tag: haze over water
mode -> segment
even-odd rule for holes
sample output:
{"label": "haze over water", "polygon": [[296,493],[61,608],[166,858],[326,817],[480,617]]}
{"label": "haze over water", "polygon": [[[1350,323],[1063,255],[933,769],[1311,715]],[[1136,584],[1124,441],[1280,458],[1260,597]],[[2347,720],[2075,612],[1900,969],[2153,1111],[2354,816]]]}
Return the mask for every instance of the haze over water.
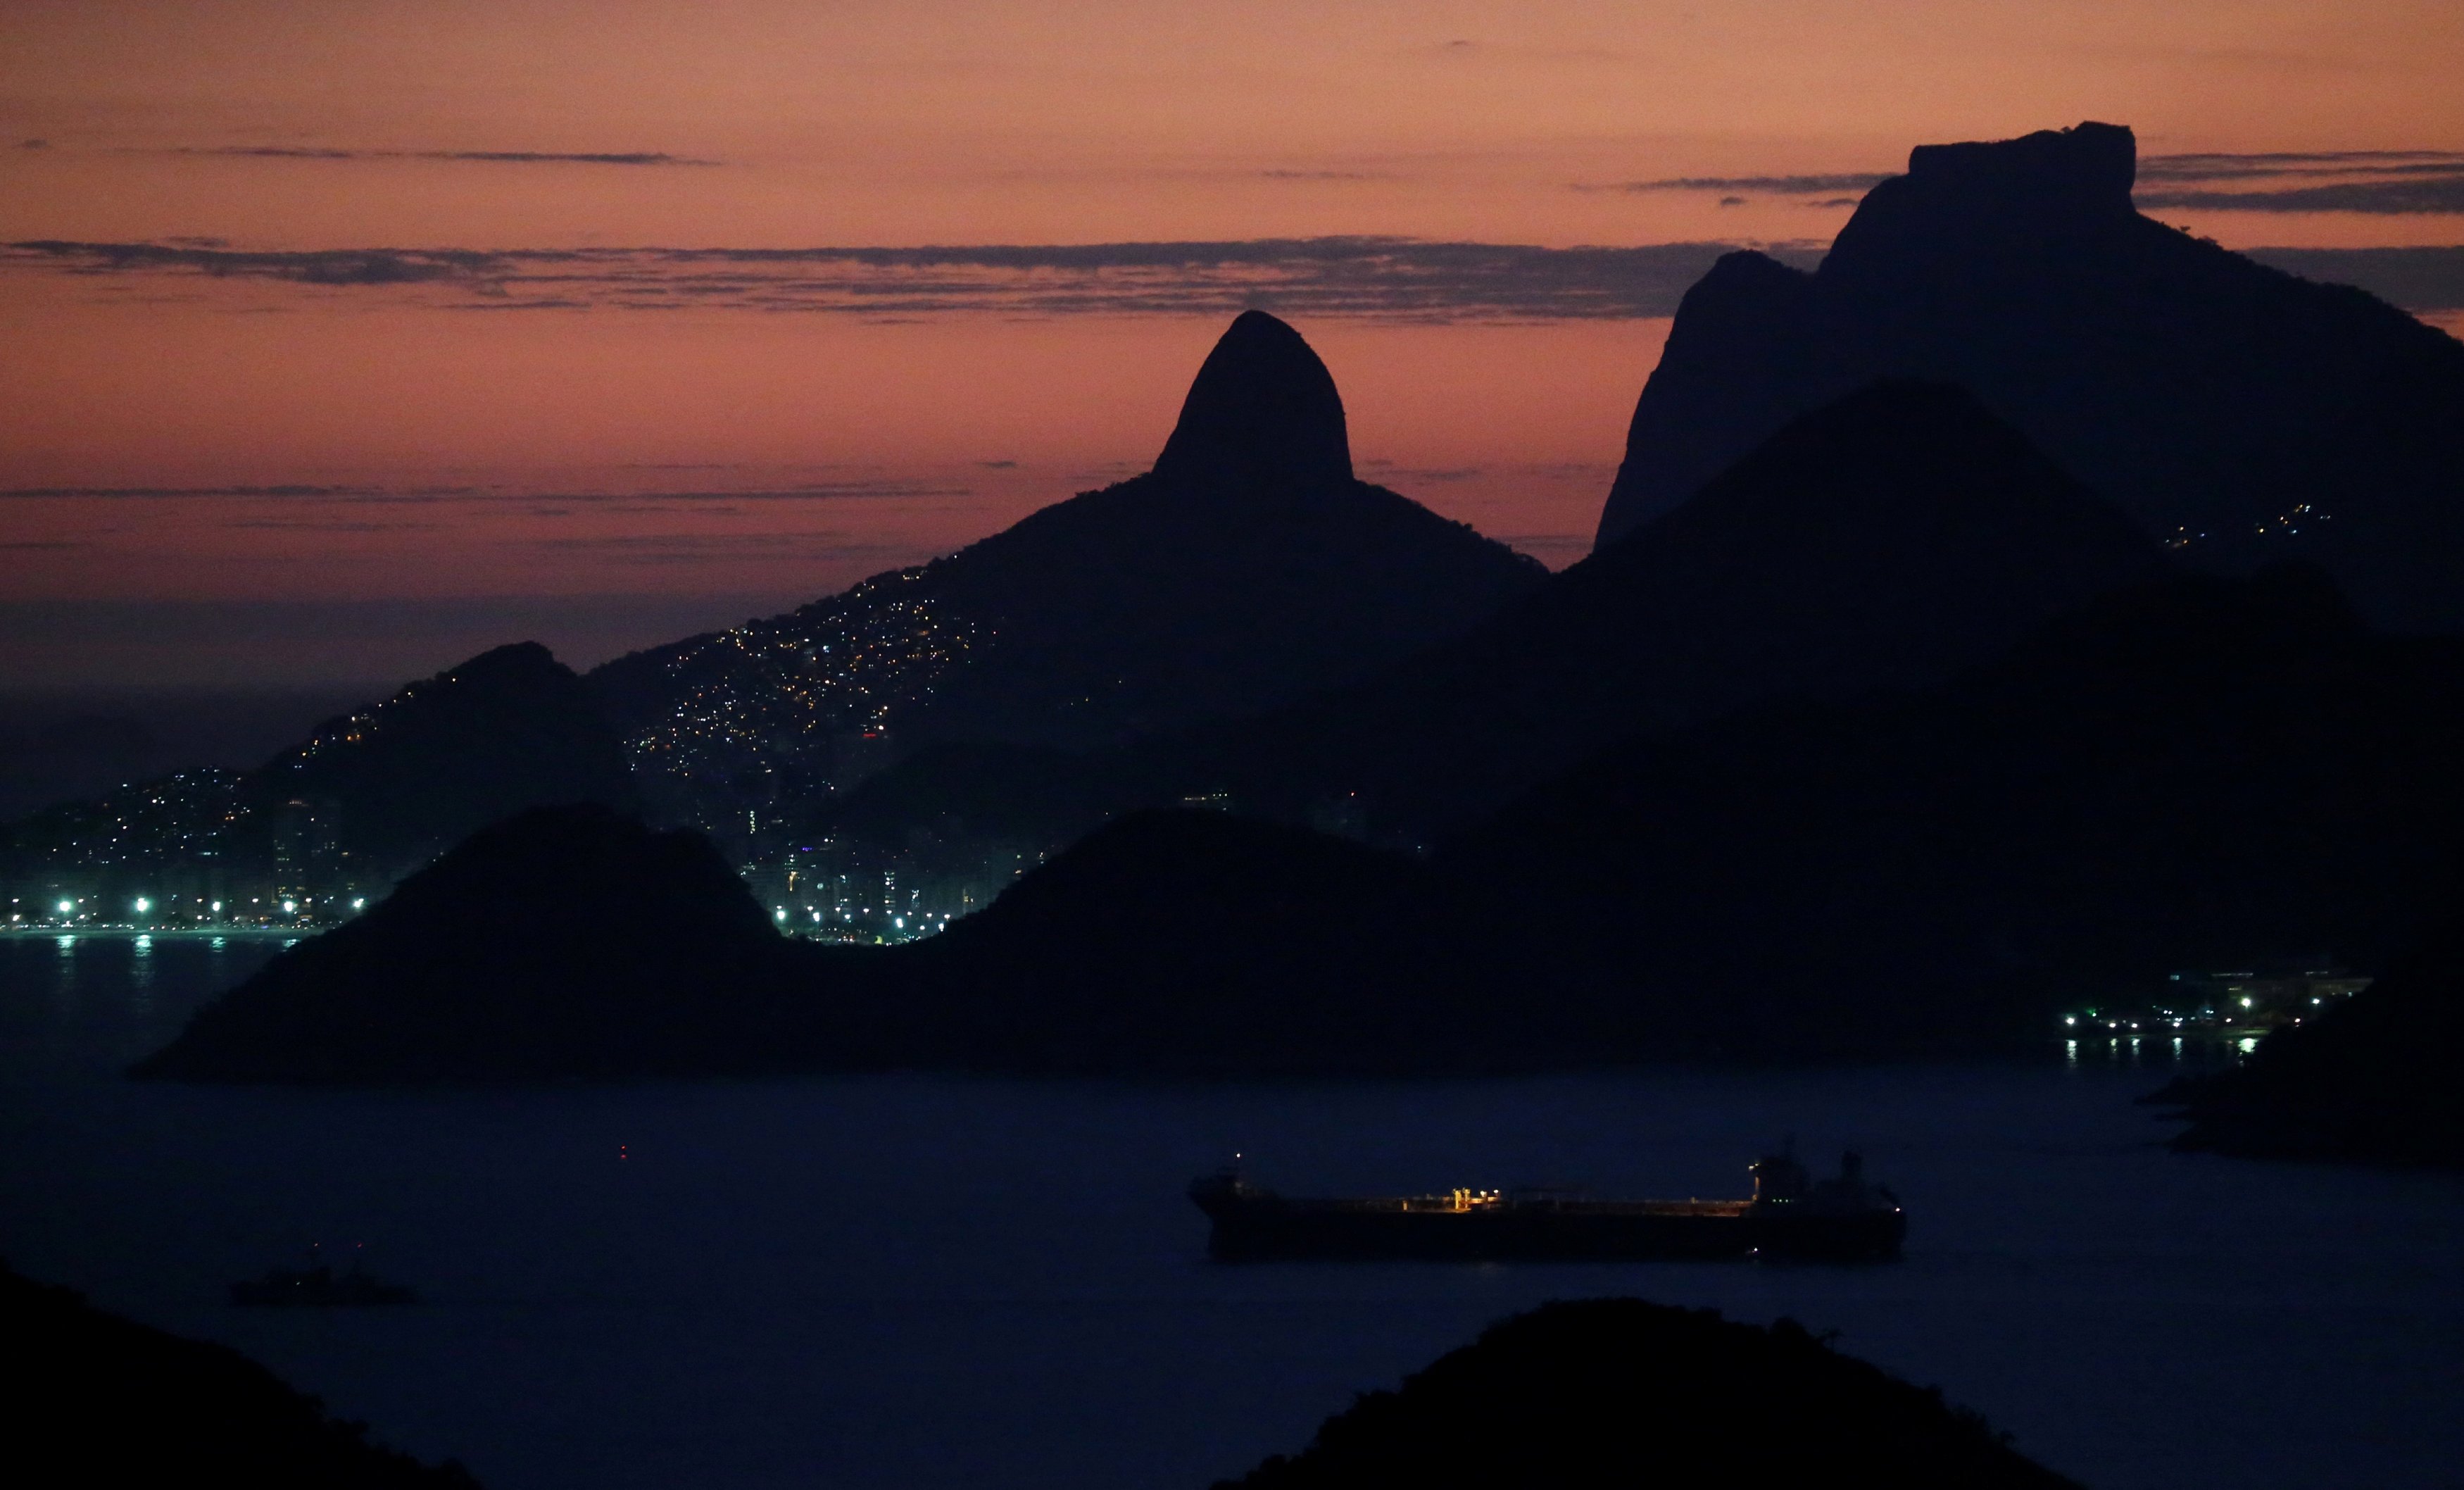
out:
{"label": "haze over water", "polygon": [[[1180,1086],[904,1078],[404,1094],[139,1086],[113,1074],[278,942],[93,937],[0,941],[0,1256],[153,1324],[235,1345],[414,1454],[462,1457],[492,1490],[591,1486],[1196,1486],[1303,1443],[1320,1418],[1467,1339],[1488,1321],[1546,1299],[1623,1293],[1841,1331],[1841,1346],[1983,1412],[2031,1455],[2099,1488],[2319,1486],[2366,1454],[2376,1486],[2447,1485],[2464,1436],[2452,1409],[2464,1325],[2463,1193],[2451,1179],[2170,1156],[2135,1097],[2166,1073],[2106,1061],[1774,1073],[1649,1072],[1482,1083]],[[1610,1193],[1736,1193],[1755,1147],[1793,1130],[1815,1156],[1858,1143],[1914,1216],[1905,1262],[1874,1269],[1691,1266],[1213,1266],[1184,1183],[1242,1148],[1269,1184],[1341,1191],[1581,1180]],[[375,1270],[422,1288],[427,1301],[400,1311],[233,1311],[222,1289],[315,1242],[365,1244]]]}

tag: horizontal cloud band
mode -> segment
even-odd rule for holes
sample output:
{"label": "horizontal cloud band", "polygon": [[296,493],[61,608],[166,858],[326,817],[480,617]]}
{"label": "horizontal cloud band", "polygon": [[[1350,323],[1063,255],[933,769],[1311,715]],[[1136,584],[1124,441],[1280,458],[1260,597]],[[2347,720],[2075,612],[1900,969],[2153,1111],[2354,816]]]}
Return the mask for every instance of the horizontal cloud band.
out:
{"label": "horizontal cloud band", "polygon": [[323,162],[414,161],[481,164],[627,166],[632,167],[715,167],[720,162],[654,151],[611,151],[571,152],[520,150],[371,149],[317,146],[229,145],[225,146],[174,146],[156,153],[177,155]]}
{"label": "horizontal cloud band", "polygon": [[[2288,212],[2330,211],[2379,214],[2464,213],[2464,153],[2434,150],[2387,151],[2223,153],[2151,155],[2138,161],[2136,204],[2143,209]],[[1853,204],[1831,193],[1864,190],[1890,177],[1885,173],[1680,177],[1573,186],[1577,191],[1723,193],[1724,206],[1757,195],[1794,196],[1804,205],[1837,207]]]}
{"label": "horizontal cloud band", "polygon": [[[1210,242],[840,248],[378,249],[255,252],[178,244],[30,241],[0,245],[0,272],[79,276],[168,275],[392,290],[437,308],[526,310],[721,308],[781,313],[837,313],[882,319],[932,315],[1213,315],[1262,305],[1304,316],[1440,321],[1559,321],[1667,317],[1714,259],[1736,245],[1710,242],[1566,248],[1349,236]],[[2253,249],[2252,256],[2311,278],[2358,285],[2415,312],[2464,308],[2464,248]],[[1808,268],[1821,256],[1818,245],[1765,245],[1781,259]]]}
{"label": "horizontal cloud band", "polygon": [[[1194,242],[918,247],[512,249],[382,249],[255,252],[178,244],[29,241],[0,246],[0,268],[90,276],[181,274],[315,285],[391,287],[414,292],[424,302],[455,309],[672,308],[704,307],[890,317],[977,312],[1007,314],[1216,314],[1262,305],[1316,317],[1539,321],[1664,317],[1718,256],[1736,245],[1705,241],[1621,248],[1554,248],[1364,236]],[[1810,266],[1819,249],[1800,244],[1771,246],[1780,256]]]}
{"label": "horizontal cloud band", "polygon": [[2136,204],[2143,209],[2278,212],[2346,212],[2385,215],[2464,214],[2464,171],[2450,170],[2446,173],[2243,190],[2226,189],[2188,189],[2137,193]]}

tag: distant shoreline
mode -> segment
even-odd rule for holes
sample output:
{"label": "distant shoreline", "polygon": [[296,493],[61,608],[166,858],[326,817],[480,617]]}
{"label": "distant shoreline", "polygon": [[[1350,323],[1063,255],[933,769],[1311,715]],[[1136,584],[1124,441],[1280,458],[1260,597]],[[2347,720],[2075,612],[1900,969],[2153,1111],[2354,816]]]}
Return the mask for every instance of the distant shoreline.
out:
{"label": "distant shoreline", "polygon": [[0,937],[25,940],[71,938],[104,938],[108,939],[172,938],[184,940],[238,937],[259,940],[282,939],[300,940],[326,928],[249,926],[148,928],[124,925],[86,926],[13,926],[0,927]]}

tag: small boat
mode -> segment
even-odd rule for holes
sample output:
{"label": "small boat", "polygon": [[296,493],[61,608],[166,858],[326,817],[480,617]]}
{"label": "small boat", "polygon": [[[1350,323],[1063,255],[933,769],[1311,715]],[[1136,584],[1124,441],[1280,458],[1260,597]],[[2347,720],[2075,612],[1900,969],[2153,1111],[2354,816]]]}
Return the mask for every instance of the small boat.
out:
{"label": "small boat", "polygon": [[416,1301],[416,1293],[407,1286],[384,1282],[365,1272],[356,1257],[348,1269],[338,1273],[313,1256],[308,1265],[297,1268],[275,1267],[259,1278],[231,1284],[231,1301],[234,1305],[256,1307],[354,1307],[408,1304]]}
{"label": "small boat", "polygon": [[1859,1154],[1844,1153],[1838,1178],[1815,1182],[1786,1148],[1750,1166],[1754,1192],[1749,1199],[1596,1200],[1564,1190],[1492,1190],[1460,1189],[1441,1194],[1360,1198],[1288,1198],[1251,1183],[1238,1163],[1192,1184],[1189,1196],[1211,1222],[1210,1256],[1231,1261],[1354,1258],[1457,1260],[1591,1260],[1760,1258],[1877,1262],[1898,1257],[1905,1233],[1905,1212],[1888,1188],[1866,1183]]}

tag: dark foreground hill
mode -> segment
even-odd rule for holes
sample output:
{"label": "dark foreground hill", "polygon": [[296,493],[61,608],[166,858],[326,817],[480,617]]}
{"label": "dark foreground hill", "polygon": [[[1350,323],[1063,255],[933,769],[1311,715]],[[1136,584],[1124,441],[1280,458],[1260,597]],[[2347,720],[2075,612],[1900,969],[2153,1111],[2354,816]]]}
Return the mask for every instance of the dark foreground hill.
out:
{"label": "dark foreground hill", "polygon": [[712,823],[852,781],[899,753],[930,741],[986,740],[1089,748],[1273,707],[1459,633],[1544,577],[1537,564],[1389,490],[1353,478],[1342,401],[1325,366],[1293,329],[1269,315],[1249,311],[1236,320],[1205,360],[1153,471],[1059,503],[935,563],[881,576],[790,614],[622,658],[591,675],[671,803]]}
{"label": "dark foreground hill", "polygon": [[99,1311],[66,1288],[41,1286],[0,1265],[0,1333],[24,1373],[0,1400],[8,1479],[19,1485],[233,1485],[274,1490],[475,1490],[475,1481],[456,1463],[431,1467],[369,1442],[365,1425],[335,1420],[320,1406],[229,1347],[187,1340]]}
{"label": "dark foreground hill", "polygon": [[1303,821],[1333,804],[1372,840],[1426,843],[1464,827],[1543,779],[1620,739],[1706,720],[1747,705],[1940,681],[2111,588],[2148,577],[2162,566],[2157,545],[1957,388],[1885,381],[1794,420],[1726,473],[1694,501],[1566,570],[1475,629],[1352,686],[1242,723],[1084,761],[1045,753],[952,750],[927,755],[867,785],[822,820],[827,830],[895,843],[927,829],[949,834],[958,855],[982,838],[1062,846],[1110,811],[1217,794],[1248,812]]}
{"label": "dark foreground hill", "polygon": [[1552,1303],[1491,1326],[1477,1340],[1405,1379],[1398,1390],[1372,1392],[1326,1422],[1299,1455],[1275,1457],[1220,1490],[1375,1490],[1407,1485],[1449,1490],[1534,1485],[1571,1490],[1686,1483],[1779,1490],[1816,1485],[1887,1485],[1899,1490],[2055,1490],[2075,1483],[2024,1457],[1979,1417],[1862,1362],[1838,1354],[1791,1320],[1764,1328],[1724,1321],[1714,1311],[1679,1309],[1626,1298]]}
{"label": "dark foreground hill", "polygon": [[1720,472],[1792,418],[1880,375],[1933,377],[1966,386],[2063,466],[2191,560],[2240,572],[2291,556],[2322,563],[2375,623],[2407,629],[2464,626],[2464,345],[2357,289],[2307,282],[2138,214],[2131,202],[2136,143],[2125,127],[2090,123],[2003,142],[1917,147],[1905,173],[1873,189],[1812,275],[1750,252],[1726,256],[1683,299],[1664,352],[1637,405],[1624,461],[1599,524],[1603,548],[1694,497]]}
{"label": "dark foreground hill", "polygon": [[2245,1065],[2175,1082],[2149,1101],[2178,1108],[2190,1125],[2173,1140],[2174,1147],[2255,1157],[2464,1168],[2464,1084],[2456,1076],[2452,1056],[2464,1040],[2464,936],[2452,922],[2429,943],[2396,963],[2368,988],[2317,1017],[2268,1034]]}

